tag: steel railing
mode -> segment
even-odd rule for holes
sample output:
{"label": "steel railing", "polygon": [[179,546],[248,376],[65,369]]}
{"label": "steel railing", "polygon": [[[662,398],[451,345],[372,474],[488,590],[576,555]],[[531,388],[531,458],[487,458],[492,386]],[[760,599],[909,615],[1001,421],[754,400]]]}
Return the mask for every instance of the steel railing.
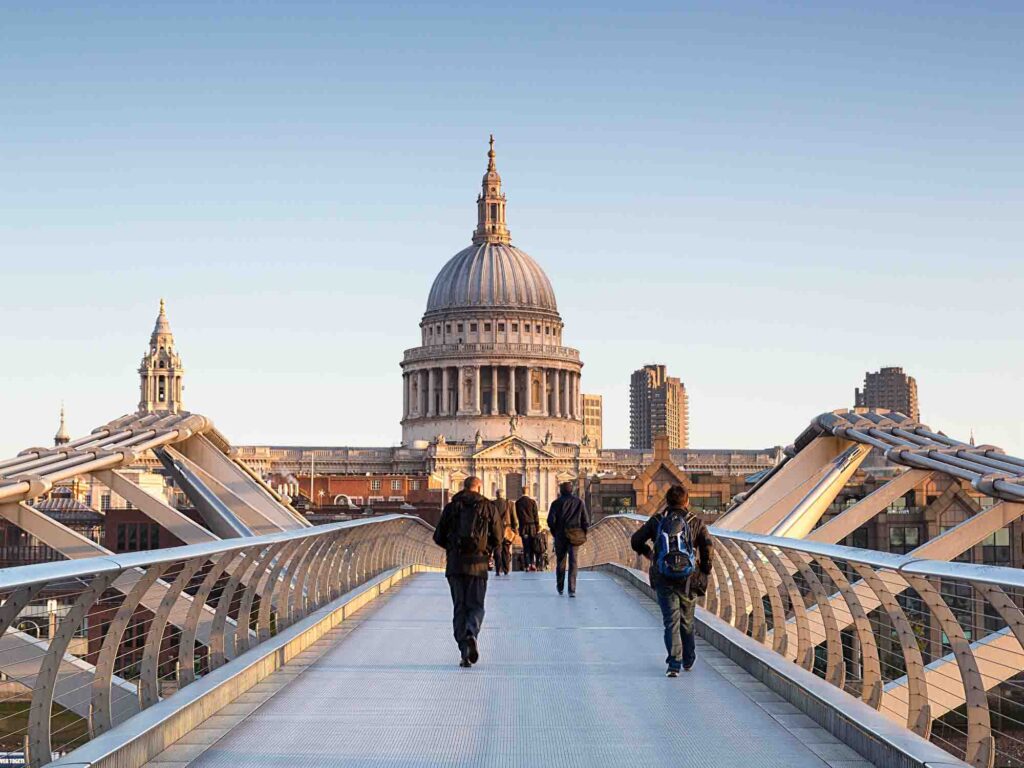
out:
{"label": "steel railing", "polygon": [[[716,543],[710,585],[702,607],[745,634],[971,764],[985,768],[1024,765],[1024,574],[1013,568],[927,560],[910,556],[712,528]],[[649,563],[631,550],[628,538],[648,519],[634,514],[606,517],[592,528],[579,560],[584,565],[615,563],[646,572]]]}
{"label": "steel railing", "polygon": [[0,571],[0,752],[5,764],[42,766],[188,685],[388,569],[408,565],[442,566],[445,554],[431,542],[432,528],[416,517],[393,515],[301,529],[296,531],[174,548],[25,566]]}

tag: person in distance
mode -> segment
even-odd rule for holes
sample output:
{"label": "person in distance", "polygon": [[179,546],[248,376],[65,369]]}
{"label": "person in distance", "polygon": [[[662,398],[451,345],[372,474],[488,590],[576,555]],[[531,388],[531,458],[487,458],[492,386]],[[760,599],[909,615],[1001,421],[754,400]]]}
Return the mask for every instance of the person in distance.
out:
{"label": "person in distance", "polygon": [[494,551],[495,575],[508,575],[512,568],[512,544],[517,534],[517,520],[514,507],[511,501],[505,498],[502,490],[497,488],[494,503],[503,527],[503,535],[501,545]]}
{"label": "person in distance", "polygon": [[556,587],[559,595],[563,594],[566,574],[566,562],[568,559],[568,588],[570,597],[575,598],[577,578],[577,549],[585,543],[590,523],[589,514],[584,501],[573,493],[573,485],[570,481],[559,485],[560,497],[551,503],[547,520],[548,527],[553,536],[556,559]]}
{"label": "person in distance", "polygon": [[540,526],[539,521],[539,514],[537,502],[524,491],[515,504],[519,533],[521,537],[523,549],[523,566],[526,571],[532,572],[537,570],[537,562],[539,555],[540,542],[534,540],[538,538]]}

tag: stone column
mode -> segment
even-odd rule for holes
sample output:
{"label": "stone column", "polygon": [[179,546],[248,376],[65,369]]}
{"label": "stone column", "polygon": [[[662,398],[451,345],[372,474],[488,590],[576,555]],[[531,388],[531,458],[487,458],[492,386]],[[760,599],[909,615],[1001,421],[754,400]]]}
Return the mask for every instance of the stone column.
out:
{"label": "stone column", "polygon": [[427,370],[428,386],[428,397],[427,414],[429,417],[433,417],[437,416],[436,401],[436,379],[435,370],[432,368]]}
{"label": "stone column", "polygon": [[458,367],[456,370],[456,393],[457,413],[463,413],[466,409],[464,381],[466,368]]}
{"label": "stone column", "polygon": [[554,416],[557,418],[562,416],[561,404],[560,377],[560,372],[557,368],[553,370],[554,378],[553,386]]}
{"label": "stone column", "polygon": [[563,401],[562,406],[562,413],[563,417],[568,418],[570,417],[569,410],[569,371],[563,371],[562,375],[564,379],[562,390]]}
{"label": "stone column", "polygon": [[548,368],[541,368],[542,378],[541,387],[542,391],[541,412],[543,416],[547,416],[549,411],[548,398]]}
{"label": "stone column", "polygon": [[418,410],[421,416],[425,417],[427,414],[427,378],[428,370],[421,370],[417,372],[419,377],[418,388],[418,395],[419,405]]}
{"label": "stone column", "polygon": [[409,391],[408,374],[403,374],[403,405],[402,418],[404,419],[408,418],[409,412]]}
{"label": "stone column", "polygon": [[508,384],[509,388],[508,401],[508,407],[509,415],[515,415],[518,411],[518,405],[516,401],[516,371],[515,366],[510,366],[508,369]]}
{"label": "stone column", "polygon": [[450,387],[449,368],[446,366],[442,368],[442,385],[441,408],[441,414],[445,416],[451,415],[450,410],[450,406],[451,406],[449,394]]}
{"label": "stone column", "polygon": [[474,410],[476,414],[482,414],[482,400],[481,391],[482,369],[479,365],[474,367],[474,382],[475,386],[474,391],[475,395]]}
{"label": "stone column", "polygon": [[492,374],[491,379],[491,414],[494,415],[498,413],[498,366],[493,366],[492,364],[491,369]]}

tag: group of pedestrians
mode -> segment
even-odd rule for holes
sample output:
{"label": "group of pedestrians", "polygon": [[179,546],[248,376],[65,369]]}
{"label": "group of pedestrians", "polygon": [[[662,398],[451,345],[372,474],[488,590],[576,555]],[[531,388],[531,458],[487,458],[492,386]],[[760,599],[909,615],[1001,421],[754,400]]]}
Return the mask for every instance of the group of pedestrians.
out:
{"label": "group of pedestrians", "polygon": [[523,554],[523,570],[532,572],[543,569],[543,556],[546,546],[541,535],[537,502],[524,492],[515,503],[505,498],[504,494],[499,488],[496,492],[493,502],[503,529],[503,538],[501,543],[493,552],[494,571],[496,575],[508,575],[512,569],[512,546],[517,536],[521,539]]}
{"label": "group of pedestrians", "polygon": [[[445,507],[434,533],[434,542],[447,551],[446,573],[453,603],[453,628],[463,667],[470,667],[479,661],[478,636],[483,622],[489,562],[493,556],[496,575],[511,573],[511,546],[517,535],[522,538],[525,570],[537,570],[535,539],[541,535],[537,502],[525,494],[513,504],[498,491],[493,502],[481,494],[481,479],[469,476],[460,490]],[[682,670],[689,671],[695,662],[694,612],[697,600],[705,594],[712,565],[714,540],[703,522],[688,511],[688,494],[683,485],[670,488],[665,499],[665,508],[647,520],[631,537],[631,548],[650,560],[649,578],[662,613],[668,677],[677,677]],[[556,590],[561,596],[567,585],[570,598],[576,598],[578,561],[577,549],[585,543],[591,522],[585,503],[573,491],[573,483],[560,484],[558,497],[550,506],[546,524],[553,538],[556,560]]]}

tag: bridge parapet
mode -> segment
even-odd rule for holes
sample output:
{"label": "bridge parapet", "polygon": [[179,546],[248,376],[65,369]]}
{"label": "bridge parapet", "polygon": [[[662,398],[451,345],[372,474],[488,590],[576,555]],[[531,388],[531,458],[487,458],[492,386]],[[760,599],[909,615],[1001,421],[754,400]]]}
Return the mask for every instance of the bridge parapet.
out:
{"label": "bridge parapet", "polygon": [[[932,560],[808,541],[712,528],[717,543],[709,589],[700,606],[748,637],[858,699],[891,720],[973,766],[1016,765],[1024,738],[1024,717],[1013,680],[1024,672],[1024,575],[1017,569]],[[644,572],[648,563],[630,550],[629,537],[647,519],[634,514],[607,517],[592,528],[580,559],[585,567],[613,563]]]}
{"label": "bridge parapet", "polygon": [[[395,567],[443,565],[443,553],[431,542],[432,529],[417,517],[395,515],[182,547],[12,568],[0,571],[0,671],[8,682],[0,688],[5,717],[0,722],[0,738],[11,764],[44,765],[95,738],[131,726],[133,718],[215,672],[244,661],[247,654],[337,602],[358,587]],[[183,600],[189,607],[184,621],[172,621],[172,612]]]}

